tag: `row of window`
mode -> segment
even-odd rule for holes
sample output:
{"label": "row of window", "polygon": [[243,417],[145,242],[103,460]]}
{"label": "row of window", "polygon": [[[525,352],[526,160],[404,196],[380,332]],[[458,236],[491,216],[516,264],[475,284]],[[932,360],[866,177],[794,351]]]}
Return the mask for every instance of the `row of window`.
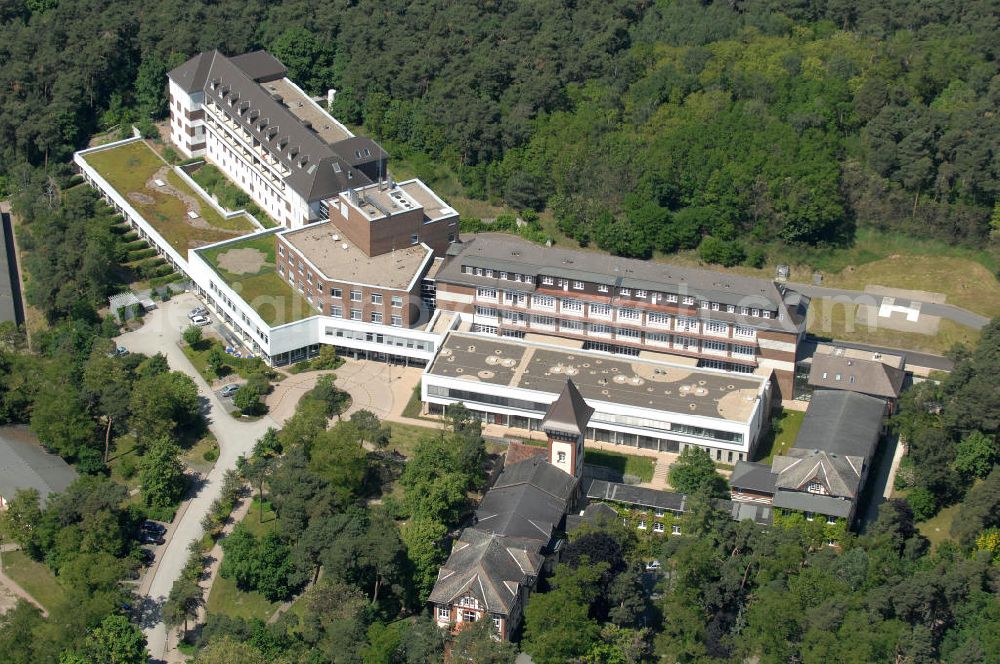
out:
{"label": "row of window", "polygon": [[[735,313],[739,310],[740,315],[772,319],[773,311],[751,307],[743,307],[706,300],[698,300],[693,296],[682,296],[670,293],[651,292],[643,289],[617,288],[617,295],[630,298],[647,299],[654,304],[661,302],[674,303],[681,303],[687,306],[697,306],[702,309]],[[532,276],[471,266],[463,266],[463,272],[470,275],[514,281],[533,284],[536,279]],[[586,290],[586,282],[541,275],[538,279],[541,285],[556,287],[565,290]],[[597,290],[601,293],[610,294],[611,288],[608,284],[597,284]]]}
{"label": "row of window", "polygon": [[325,336],[380,344],[428,352],[433,350],[433,344],[428,341],[416,340],[408,337],[398,336],[376,332],[353,330],[339,328],[325,327]]}
{"label": "row of window", "polygon": [[534,284],[534,276],[518,273],[503,271],[494,272],[494,270],[470,266],[463,266],[463,273],[476,276],[490,278],[496,277],[502,280],[507,280],[521,283]]}
{"label": "row of window", "polygon": [[[730,324],[720,321],[702,321],[696,318],[676,317],[660,312],[645,312],[641,309],[627,308],[612,309],[611,305],[591,303],[587,305],[587,313],[592,316],[611,319],[613,313],[617,313],[617,320],[641,324],[644,312],[649,324],[670,328],[672,324],[676,330],[697,333],[703,329],[707,335],[729,336]],[[552,296],[536,294],[529,297],[523,294],[502,291],[502,304],[525,306],[547,309],[555,311],[558,302],[560,312],[583,315],[585,310],[583,301],[564,299],[558,300]],[[734,336],[750,339],[756,339],[756,328],[735,324],[732,328]],[[498,296],[497,289],[489,287],[478,287],[477,298],[496,302]]]}
{"label": "row of window", "polygon": [[[337,318],[344,318],[344,311],[342,306],[329,304],[327,307],[327,315]],[[382,324],[385,318],[381,312],[370,312],[369,317],[369,322],[377,324]],[[363,312],[359,309],[349,309],[349,320],[359,321],[363,321]],[[390,315],[390,325],[394,327],[402,327],[404,322],[401,315]]]}
{"label": "row of window", "polygon": [[[210,281],[209,286],[211,291],[231,310],[240,314],[241,318],[248,327],[253,323],[236,305],[214,282]],[[268,335],[264,333],[254,325],[254,329],[258,337],[266,344],[269,340]]]}

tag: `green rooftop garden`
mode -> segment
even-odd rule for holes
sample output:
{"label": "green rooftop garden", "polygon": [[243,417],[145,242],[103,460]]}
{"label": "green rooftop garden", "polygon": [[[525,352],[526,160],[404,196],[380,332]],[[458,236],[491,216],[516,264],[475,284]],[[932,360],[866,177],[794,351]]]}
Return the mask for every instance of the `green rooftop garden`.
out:
{"label": "green rooftop garden", "polygon": [[277,326],[312,316],[319,313],[275,271],[275,241],[273,233],[262,236],[256,236],[199,252],[229,286],[260,315],[269,326]]}
{"label": "green rooftop garden", "polygon": [[[185,257],[189,249],[222,241],[254,231],[256,227],[248,217],[242,216],[225,219],[185,182],[143,140],[85,155],[86,161],[142,215],[174,249]],[[189,209],[200,215],[195,220],[188,217]],[[163,181],[165,186],[157,186],[155,179]]]}

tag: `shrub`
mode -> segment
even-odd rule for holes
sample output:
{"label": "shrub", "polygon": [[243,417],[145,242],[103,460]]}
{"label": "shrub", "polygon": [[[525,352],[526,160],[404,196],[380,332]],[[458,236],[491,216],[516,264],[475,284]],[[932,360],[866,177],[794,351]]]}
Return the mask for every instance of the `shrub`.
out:
{"label": "shrub", "polygon": [[201,342],[203,338],[203,333],[201,328],[193,325],[184,330],[182,335],[183,341],[190,346],[194,346]]}
{"label": "shrub", "polygon": [[134,455],[129,454],[120,458],[118,461],[118,465],[119,471],[124,479],[128,480],[134,477],[137,470],[137,463]]}
{"label": "shrub", "polygon": [[215,462],[219,457],[219,447],[212,447],[204,452],[202,456],[205,461],[210,462]]}
{"label": "shrub", "polygon": [[924,487],[917,487],[907,495],[906,500],[913,512],[916,521],[924,521],[934,516],[937,512],[939,507],[936,498],[932,492]]}
{"label": "shrub", "polygon": [[252,387],[248,384],[244,384],[236,393],[233,400],[235,405],[239,408],[242,414],[247,415],[256,415],[262,413],[263,407],[259,393]]}
{"label": "shrub", "polygon": [[746,255],[741,243],[735,240],[727,241],[710,236],[705,236],[698,247],[698,252],[701,259],[706,262],[731,267],[742,263]]}

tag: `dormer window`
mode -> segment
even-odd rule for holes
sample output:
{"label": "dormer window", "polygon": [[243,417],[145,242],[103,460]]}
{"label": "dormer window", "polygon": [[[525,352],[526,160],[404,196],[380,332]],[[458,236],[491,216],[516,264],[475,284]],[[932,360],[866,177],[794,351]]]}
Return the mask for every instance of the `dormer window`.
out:
{"label": "dormer window", "polygon": [[814,481],[809,483],[806,490],[810,493],[822,495],[826,494],[826,490],[822,483]]}

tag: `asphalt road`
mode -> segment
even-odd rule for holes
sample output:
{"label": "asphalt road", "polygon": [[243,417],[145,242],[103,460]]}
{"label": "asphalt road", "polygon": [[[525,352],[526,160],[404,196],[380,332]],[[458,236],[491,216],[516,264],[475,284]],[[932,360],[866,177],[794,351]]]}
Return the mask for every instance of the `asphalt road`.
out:
{"label": "asphalt road", "polygon": [[[948,319],[960,324],[977,329],[981,329],[989,322],[988,318],[959,307],[953,305],[925,302],[918,300],[910,300],[914,302],[921,302],[921,313]],[[882,296],[855,290],[849,290],[823,287],[806,284],[789,282],[787,285],[792,289],[810,297],[841,297],[876,306],[881,303]]]}
{"label": "asphalt road", "polygon": [[191,294],[183,294],[174,298],[146,316],[144,326],[139,330],[120,336],[117,342],[132,351],[152,355],[159,351],[166,356],[172,369],[184,372],[194,380],[205,406],[205,413],[210,431],[216,436],[220,450],[219,459],[194,496],[186,503],[172,530],[172,534],[150,572],[153,576],[148,585],[142,623],[152,661],[166,661],[168,634],[160,615],[160,609],[174,582],[179,576],[188,557],[189,543],[203,536],[201,522],[214,500],[220,496],[224,471],[236,467],[237,457],[250,454],[255,443],[275,421],[266,416],[253,422],[243,422],[229,415],[220,398],[192,366],[178,345],[182,332],[188,325],[186,313],[201,303]]}

